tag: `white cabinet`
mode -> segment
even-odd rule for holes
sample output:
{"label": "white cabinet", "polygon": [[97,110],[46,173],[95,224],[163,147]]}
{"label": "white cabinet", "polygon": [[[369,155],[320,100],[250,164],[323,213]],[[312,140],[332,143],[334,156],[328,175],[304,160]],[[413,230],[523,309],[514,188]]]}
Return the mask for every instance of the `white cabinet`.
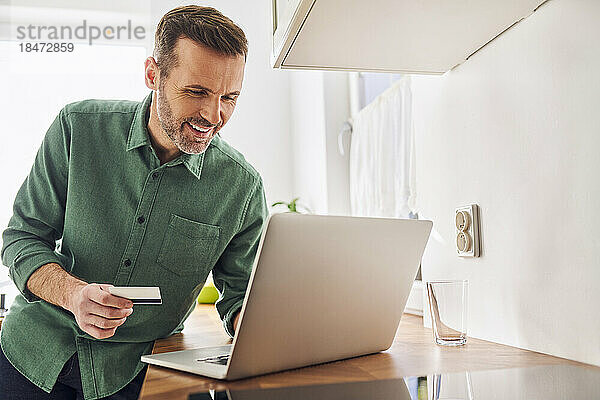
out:
{"label": "white cabinet", "polygon": [[432,73],[443,73],[464,61],[471,55],[512,25],[530,14],[546,0],[312,0],[273,0],[274,30],[273,38],[272,65],[277,68]]}
{"label": "white cabinet", "polygon": [[[300,10],[299,7],[303,0],[272,0],[273,28],[273,45],[272,54],[281,53],[284,45],[292,35],[292,28],[304,19],[297,14]],[[307,4],[304,4],[302,10],[306,9]],[[313,4],[314,0],[307,3]]]}

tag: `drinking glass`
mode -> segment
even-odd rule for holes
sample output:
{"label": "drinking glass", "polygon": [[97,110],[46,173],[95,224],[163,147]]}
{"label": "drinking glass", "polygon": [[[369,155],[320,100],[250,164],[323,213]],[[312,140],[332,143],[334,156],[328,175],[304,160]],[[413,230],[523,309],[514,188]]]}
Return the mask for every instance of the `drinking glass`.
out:
{"label": "drinking glass", "polygon": [[448,280],[446,281],[431,281],[427,282],[427,291],[433,330],[435,341],[438,345],[453,346],[465,345],[467,338],[467,304],[468,280]]}

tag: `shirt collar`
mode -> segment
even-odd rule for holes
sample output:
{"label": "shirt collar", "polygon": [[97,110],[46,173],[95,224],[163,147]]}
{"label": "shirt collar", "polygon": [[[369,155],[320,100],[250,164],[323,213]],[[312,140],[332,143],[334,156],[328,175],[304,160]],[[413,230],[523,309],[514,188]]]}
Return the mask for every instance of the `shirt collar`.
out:
{"label": "shirt collar", "polygon": [[183,163],[190,172],[198,179],[200,180],[203,163],[204,157],[204,152],[200,154],[189,154],[183,153],[179,156],[170,162],[166,163],[167,166],[174,166]]}
{"label": "shirt collar", "polygon": [[[152,103],[153,93],[151,91],[137,107],[130,129],[127,142],[127,151],[143,146],[151,146],[150,140],[147,127],[148,122],[149,110]],[[196,178],[200,179],[204,157],[204,152],[200,154],[184,154],[165,164],[169,167],[183,163],[186,167]]]}

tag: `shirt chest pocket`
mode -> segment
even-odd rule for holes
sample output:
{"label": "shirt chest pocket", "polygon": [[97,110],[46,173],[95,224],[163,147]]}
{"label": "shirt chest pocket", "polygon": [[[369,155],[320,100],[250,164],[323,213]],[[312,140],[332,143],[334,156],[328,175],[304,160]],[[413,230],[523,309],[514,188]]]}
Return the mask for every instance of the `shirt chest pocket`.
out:
{"label": "shirt chest pocket", "polygon": [[207,269],[212,267],[213,258],[219,242],[220,227],[195,221],[172,214],[161,245],[157,259],[157,263],[177,275],[181,276],[195,274],[203,269]]}

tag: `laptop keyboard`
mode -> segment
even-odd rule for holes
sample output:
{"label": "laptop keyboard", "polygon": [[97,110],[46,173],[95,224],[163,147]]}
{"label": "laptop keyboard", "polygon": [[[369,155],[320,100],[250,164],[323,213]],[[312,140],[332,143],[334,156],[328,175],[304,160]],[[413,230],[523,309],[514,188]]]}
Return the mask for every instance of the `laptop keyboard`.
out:
{"label": "laptop keyboard", "polygon": [[226,365],[229,359],[230,354],[225,354],[227,355],[223,355],[211,357],[202,358],[197,360],[199,362],[204,362],[214,364],[222,365]]}

